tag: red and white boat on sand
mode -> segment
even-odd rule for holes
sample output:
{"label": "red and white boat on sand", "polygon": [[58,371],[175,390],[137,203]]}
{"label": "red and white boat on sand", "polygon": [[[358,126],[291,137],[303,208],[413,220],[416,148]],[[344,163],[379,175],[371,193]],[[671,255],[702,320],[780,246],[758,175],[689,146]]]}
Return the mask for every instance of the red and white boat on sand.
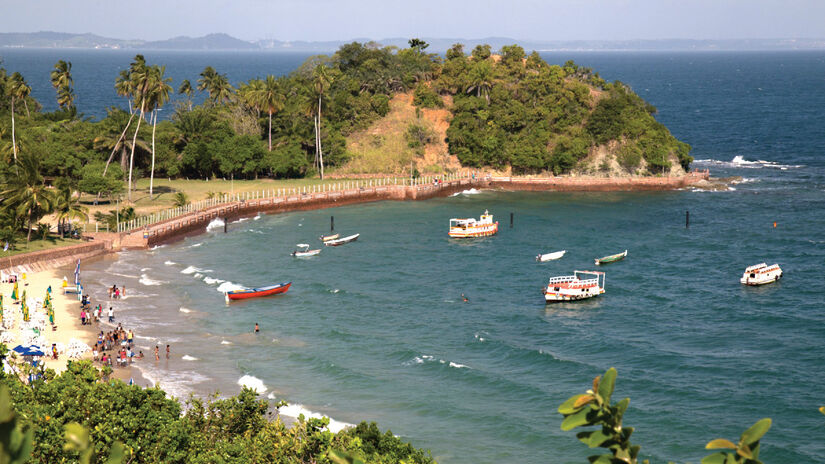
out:
{"label": "red and white boat on sand", "polygon": [[545,291],[545,302],[570,301],[591,298],[605,293],[605,273],[594,271],[574,271],[574,275],[551,277]]}
{"label": "red and white boat on sand", "polygon": [[287,282],[265,287],[244,289],[229,291],[225,293],[227,303],[231,300],[238,300],[279,294],[287,292],[292,282]]}

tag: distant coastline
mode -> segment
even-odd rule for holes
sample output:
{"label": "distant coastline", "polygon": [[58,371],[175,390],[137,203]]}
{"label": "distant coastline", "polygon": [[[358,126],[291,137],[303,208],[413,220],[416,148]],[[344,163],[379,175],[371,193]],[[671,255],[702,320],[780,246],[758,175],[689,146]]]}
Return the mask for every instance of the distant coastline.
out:
{"label": "distant coastline", "polygon": [[[0,48],[94,49],[212,51],[240,51],[307,52],[324,53],[333,52],[345,44],[353,41],[406,48],[408,38],[385,38],[376,40],[365,38],[329,41],[313,41],[266,39],[250,41],[242,40],[223,33],[214,33],[199,37],[181,36],[163,40],[124,39],[103,37],[92,33],[70,33],[42,31],[38,32],[0,33]],[[430,51],[443,52],[456,43],[463,43],[470,49],[477,45],[488,44],[495,49],[518,42],[526,49],[544,52],[595,51],[610,52],[633,51],[770,51],[825,50],[825,38],[760,39],[671,39],[649,40],[526,40],[503,37],[487,37],[476,39],[452,38],[424,38],[430,45]]]}

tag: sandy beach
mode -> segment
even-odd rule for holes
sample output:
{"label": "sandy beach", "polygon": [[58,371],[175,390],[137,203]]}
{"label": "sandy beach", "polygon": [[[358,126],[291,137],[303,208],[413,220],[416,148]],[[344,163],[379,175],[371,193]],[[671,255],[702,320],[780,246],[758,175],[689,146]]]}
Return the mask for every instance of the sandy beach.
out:
{"label": "sandy beach", "polygon": [[[68,272],[56,269],[25,274],[25,279],[19,274],[18,290],[20,298],[25,290],[30,310],[30,320],[39,326],[41,341],[45,340],[48,344],[41,347],[47,351],[49,356],[44,356],[45,365],[59,373],[65,370],[68,359],[92,359],[91,349],[76,358],[70,358],[67,352],[73,340],[79,341],[91,347],[95,339],[94,325],[81,326],[80,315],[80,302],[75,294],[64,295],[62,288],[63,277],[71,278]],[[28,345],[33,339],[37,339],[37,332],[23,325],[23,316],[20,303],[15,303],[11,296],[15,284],[4,282],[0,286],[0,291],[3,296],[3,319],[2,340],[10,350],[19,344]],[[45,308],[41,305],[51,285],[51,298],[54,311],[56,330],[52,330]],[[51,356],[51,344],[56,344],[64,350],[55,361]]]}

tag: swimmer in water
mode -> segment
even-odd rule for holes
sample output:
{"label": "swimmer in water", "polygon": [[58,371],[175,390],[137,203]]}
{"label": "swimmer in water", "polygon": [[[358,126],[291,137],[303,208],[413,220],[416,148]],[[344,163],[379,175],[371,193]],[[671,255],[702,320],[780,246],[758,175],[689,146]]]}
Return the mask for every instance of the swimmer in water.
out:
{"label": "swimmer in water", "polygon": [[469,301],[467,297],[466,297],[464,293],[463,294],[462,292],[461,297],[463,301],[463,302],[468,303]]}
{"label": "swimmer in water", "polygon": [[254,331],[255,333],[259,333],[260,329],[259,330],[259,326],[257,322],[255,325]]}

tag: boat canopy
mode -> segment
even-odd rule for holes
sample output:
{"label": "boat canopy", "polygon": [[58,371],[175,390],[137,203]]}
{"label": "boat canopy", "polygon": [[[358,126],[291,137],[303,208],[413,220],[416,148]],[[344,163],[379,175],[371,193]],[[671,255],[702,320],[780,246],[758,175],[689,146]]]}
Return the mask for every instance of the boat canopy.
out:
{"label": "boat canopy", "polygon": [[454,218],[450,219],[451,226],[452,225],[454,224],[458,226],[464,225],[467,225],[475,223],[477,221],[473,218]]}
{"label": "boat canopy", "polygon": [[756,270],[766,267],[767,267],[767,264],[765,263],[761,263],[759,264],[747,267],[745,271],[747,273]]}
{"label": "boat canopy", "polygon": [[298,247],[304,248],[308,248],[311,246],[308,244],[304,244],[303,243],[295,245]]}

